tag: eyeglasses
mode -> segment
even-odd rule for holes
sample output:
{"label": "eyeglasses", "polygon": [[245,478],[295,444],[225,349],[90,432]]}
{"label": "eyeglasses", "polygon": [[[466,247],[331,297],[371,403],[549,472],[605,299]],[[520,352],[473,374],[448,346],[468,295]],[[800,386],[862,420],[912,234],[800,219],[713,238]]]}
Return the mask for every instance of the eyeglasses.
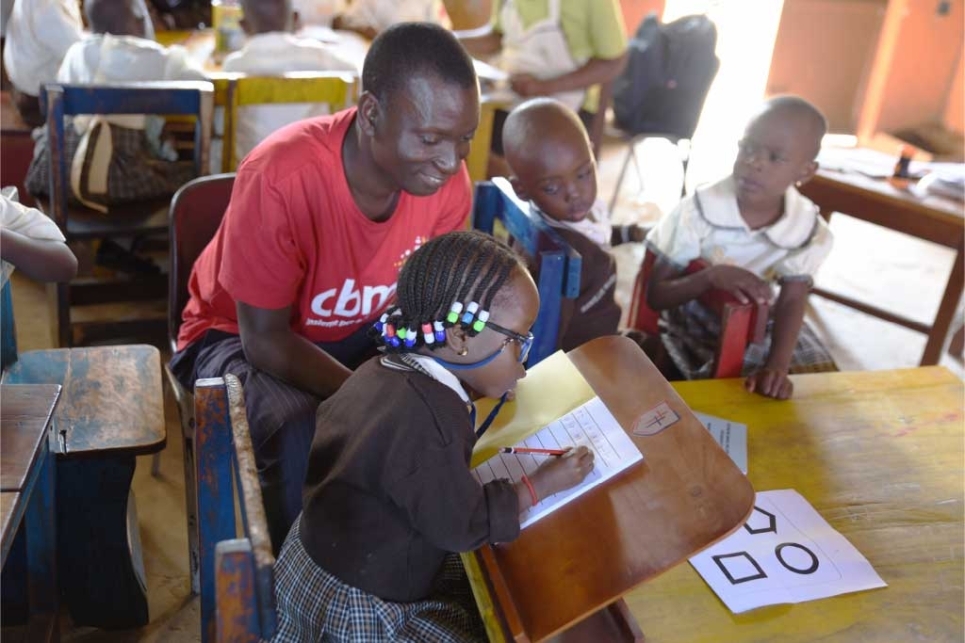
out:
{"label": "eyeglasses", "polygon": [[519,362],[525,364],[534,341],[534,336],[532,332],[528,333],[526,336],[498,325],[492,322],[487,321],[485,326],[507,337],[512,341],[516,341],[520,346]]}

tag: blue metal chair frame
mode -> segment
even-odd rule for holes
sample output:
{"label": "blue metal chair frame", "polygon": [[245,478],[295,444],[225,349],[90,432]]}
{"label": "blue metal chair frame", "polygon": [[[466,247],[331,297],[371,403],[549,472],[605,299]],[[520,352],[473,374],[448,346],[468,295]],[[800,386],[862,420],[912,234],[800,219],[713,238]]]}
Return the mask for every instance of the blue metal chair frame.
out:
{"label": "blue metal chair frame", "polygon": [[517,198],[506,179],[496,179],[491,182],[477,183],[473,216],[473,228],[493,235],[496,220],[500,221],[516,245],[535,260],[539,269],[537,284],[540,296],[540,309],[533,330],[535,339],[528,361],[530,368],[557,350],[562,298],[574,299],[579,295],[582,259],[579,253],[572,249],[552,228],[535,216],[530,215],[528,205]]}
{"label": "blue metal chair frame", "polygon": [[[142,114],[194,116],[194,164],[198,177],[207,173],[213,106],[213,85],[209,82],[185,81],[95,85],[48,84],[40,94],[41,106],[45,113],[50,153],[49,214],[69,240],[165,233],[167,229],[167,207],[169,199],[112,207],[107,214],[75,208],[70,217],[68,161],[64,153],[65,133],[65,117],[81,115]],[[70,346],[73,342],[70,314],[70,304],[103,302],[126,298],[143,299],[155,296],[154,290],[146,282],[120,290],[112,287],[112,294],[95,294],[89,290],[97,286],[86,285],[72,294],[70,284],[56,284],[56,313],[57,340],[60,346]],[[163,279],[157,286],[163,290]],[[128,323],[132,327],[139,322],[133,321]]]}

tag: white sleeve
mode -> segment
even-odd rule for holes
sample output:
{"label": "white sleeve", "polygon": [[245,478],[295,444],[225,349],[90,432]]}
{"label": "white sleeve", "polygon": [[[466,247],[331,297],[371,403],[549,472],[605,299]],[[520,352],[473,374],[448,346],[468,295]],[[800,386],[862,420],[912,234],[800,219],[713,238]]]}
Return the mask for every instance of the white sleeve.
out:
{"label": "white sleeve", "polygon": [[701,251],[701,229],[706,226],[697,211],[694,198],[691,196],[686,198],[668,214],[662,217],[655,227],[648,234],[645,241],[647,249],[668,260],[678,268],[683,269],[692,261],[700,257]]}
{"label": "white sleeve", "polygon": [[775,265],[775,271],[779,280],[812,279],[831,251],[833,244],[833,236],[825,220],[819,216],[816,219],[815,228],[810,239],[800,248],[791,251]]}
{"label": "white sleeve", "polygon": [[207,76],[191,59],[186,48],[179,45],[172,45],[165,50],[166,60],[164,74],[164,79],[173,81],[182,80],[207,80]]}
{"label": "white sleeve", "polygon": [[65,241],[65,237],[55,223],[40,210],[31,208],[12,200],[0,194],[0,226],[33,239],[42,240]]}
{"label": "white sleeve", "polygon": [[83,38],[83,25],[80,14],[78,3],[71,0],[60,0],[60,1],[47,4],[46,11],[41,12],[43,16],[36,16],[35,31],[39,39],[48,50],[56,53],[58,58],[62,58],[69,48]]}

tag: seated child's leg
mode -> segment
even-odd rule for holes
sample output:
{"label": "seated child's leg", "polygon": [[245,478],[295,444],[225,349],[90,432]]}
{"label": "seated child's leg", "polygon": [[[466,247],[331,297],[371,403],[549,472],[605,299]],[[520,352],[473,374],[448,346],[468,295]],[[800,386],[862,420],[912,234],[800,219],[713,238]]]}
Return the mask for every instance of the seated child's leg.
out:
{"label": "seated child's leg", "polygon": [[385,601],[346,584],[314,563],[302,545],[300,537],[300,519],[296,520],[275,566],[275,593],[278,627],[273,643],[306,641],[328,640],[341,642],[362,641],[391,641],[397,643],[431,641],[462,642],[483,642],[486,636],[458,555],[453,554],[444,563],[437,586],[437,593],[427,600],[408,603],[396,603]]}

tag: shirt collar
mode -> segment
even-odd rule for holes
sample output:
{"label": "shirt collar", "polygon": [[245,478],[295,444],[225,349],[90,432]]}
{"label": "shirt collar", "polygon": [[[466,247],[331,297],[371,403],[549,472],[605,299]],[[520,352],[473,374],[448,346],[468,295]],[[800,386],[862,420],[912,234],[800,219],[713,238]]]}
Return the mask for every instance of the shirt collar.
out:
{"label": "shirt collar", "polygon": [[[454,391],[466,405],[472,404],[468,394],[458,378],[451,372],[438,363],[430,357],[413,353],[407,353],[406,357],[417,362],[420,368],[425,371],[428,376]],[[391,364],[390,367],[399,367],[399,364]],[[385,358],[383,358],[383,364],[385,364]]]}
{"label": "shirt collar", "polygon": [[696,190],[701,216],[711,225],[719,228],[742,229],[751,234],[764,234],[770,242],[779,247],[796,248],[806,243],[811,236],[819,211],[813,202],[804,197],[792,186],[787,189],[784,198],[784,211],[778,220],[769,226],[755,230],[751,230],[741,215],[737,202],[735,184],[732,175],[715,183]]}

